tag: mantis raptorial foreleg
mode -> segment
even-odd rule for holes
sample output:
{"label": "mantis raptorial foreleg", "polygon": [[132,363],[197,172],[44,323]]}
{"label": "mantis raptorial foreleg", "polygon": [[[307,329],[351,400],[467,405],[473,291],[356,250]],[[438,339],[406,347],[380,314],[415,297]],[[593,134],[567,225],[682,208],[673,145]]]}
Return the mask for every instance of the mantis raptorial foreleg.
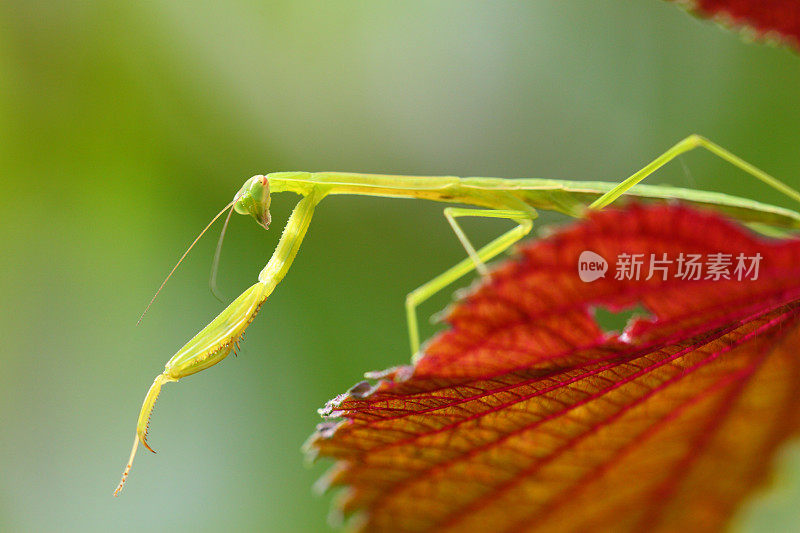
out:
{"label": "mantis raptorial foreleg", "polygon": [[[246,290],[172,357],[166,364],[163,372],[156,377],[145,398],[138,418],[135,437],[130,457],[114,495],[118,495],[126,483],[140,441],[149,451],[154,451],[147,442],[150,417],[163,385],[169,382],[174,382],[215,365],[236,349],[247,327],[258,312],[261,306],[288,271],[297,253],[310,224],[315,207],[325,194],[323,189],[314,189],[305,195],[297,204],[289,218],[279,241],[269,261],[259,275],[258,281]],[[234,199],[234,207],[253,215],[265,228],[269,223],[269,199],[268,184],[258,176],[256,181],[250,180],[246,184],[247,194],[240,191]]]}
{"label": "mantis raptorial foreleg", "polygon": [[[405,302],[410,343],[413,357],[419,350],[419,334],[416,307],[454,281],[473,270],[478,269],[483,275],[486,271],[484,262],[490,260],[507,249],[530,232],[535,212],[528,210],[493,210],[458,208],[445,208],[445,215],[470,256],[408,294]],[[476,251],[455,221],[455,217],[472,216],[510,219],[516,221],[519,225],[505,233],[483,247]]]}
{"label": "mantis raptorial foreleg", "polygon": [[696,148],[703,148],[789,197],[800,202],[800,193],[772,176],[711,141],[697,134],[693,134],[680,141],[640,170],[594,201],[589,207],[593,209],[599,209],[608,205],[635,185],[664,165],[680,155]]}

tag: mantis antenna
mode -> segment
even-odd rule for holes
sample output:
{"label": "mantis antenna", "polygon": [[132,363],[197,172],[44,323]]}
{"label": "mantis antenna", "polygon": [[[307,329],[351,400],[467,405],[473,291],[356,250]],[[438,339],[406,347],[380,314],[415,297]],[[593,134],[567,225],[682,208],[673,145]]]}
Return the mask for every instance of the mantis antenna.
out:
{"label": "mantis antenna", "polygon": [[209,283],[210,289],[212,293],[220,302],[224,303],[224,301],[217,289],[216,281],[222,246],[226,232],[233,210],[232,208],[228,213],[223,225],[217,244],[214,256]]}
{"label": "mantis antenna", "polygon": [[[194,246],[204,234],[226,210],[231,209],[231,211],[236,200],[234,199],[221,210],[207,225],[194,240],[180,258],[161,284],[137,321],[137,325],[140,324],[145,315],[148,311],[167,282]],[[221,239],[217,250],[217,254],[221,246]],[[227,216],[230,217],[230,212]]]}

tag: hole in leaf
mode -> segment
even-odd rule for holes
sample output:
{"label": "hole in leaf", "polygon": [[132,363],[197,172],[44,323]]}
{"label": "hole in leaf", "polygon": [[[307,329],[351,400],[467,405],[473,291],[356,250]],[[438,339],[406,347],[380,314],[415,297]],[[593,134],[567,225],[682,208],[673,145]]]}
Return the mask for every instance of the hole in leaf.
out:
{"label": "hole in leaf", "polygon": [[652,316],[646,308],[639,303],[632,307],[615,310],[600,306],[593,307],[592,312],[598,324],[606,334],[620,334],[634,319],[651,318]]}

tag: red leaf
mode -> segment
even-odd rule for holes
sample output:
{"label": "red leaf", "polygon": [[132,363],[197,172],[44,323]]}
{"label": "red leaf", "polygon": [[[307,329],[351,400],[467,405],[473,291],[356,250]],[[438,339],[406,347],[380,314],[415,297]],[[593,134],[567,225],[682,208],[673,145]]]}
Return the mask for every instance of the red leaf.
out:
{"label": "red leaf", "polygon": [[701,16],[712,17],[727,25],[732,26],[746,27],[752,29],[758,37],[784,40],[796,48],[800,48],[800,3],[796,0],[694,0],[686,2],[694,12]]}
{"label": "red leaf", "polygon": [[[800,302],[800,241],[765,241],[714,215],[676,206],[633,207],[623,210],[603,210],[565,231],[521,249],[520,257],[493,272],[490,279],[448,312],[451,329],[433,340],[418,363],[367,376],[382,379],[373,387],[364,381],[327,404],[322,415],[342,420],[322,423],[308,445],[313,454],[338,459],[323,485],[348,485],[337,507],[346,514],[359,510],[358,524],[367,531],[590,531],[713,531],[721,528],[744,497],[765,479],[774,449],[800,427],[800,333],[797,327]],[[578,278],[578,257],[588,249],[611,261],[626,252],[676,258],[681,254],[762,254],[758,280],[675,280],[677,264],[647,280],[615,280],[613,265],[605,277],[587,284]],[[594,319],[594,308],[624,309],[641,304],[652,316],[631,322],[622,335],[605,333]]]}

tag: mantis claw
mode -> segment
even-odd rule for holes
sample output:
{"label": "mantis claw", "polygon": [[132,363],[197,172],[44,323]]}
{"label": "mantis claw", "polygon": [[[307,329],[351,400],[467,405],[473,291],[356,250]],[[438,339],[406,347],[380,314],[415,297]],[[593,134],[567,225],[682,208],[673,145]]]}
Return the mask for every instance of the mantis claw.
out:
{"label": "mantis claw", "polygon": [[177,380],[163,373],[155,378],[146,396],[141,409],[137,425],[137,437],[145,447],[151,452],[156,453],[147,442],[147,437],[149,430],[150,419],[163,384],[172,381]]}
{"label": "mantis claw", "polygon": [[140,442],[151,452],[156,453],[146,441],[149,429],[150,418],[161,389],[163,384],[172,381],[177,381],[177,379],[171,377],[164,373],[162,373],[155,378],[146,396],[140,412],[137,428],[136,435],[129,460],[124,470],[120,481],[114,492],[115,497],[119,495],[123,488],[132,467],[132,464]]}

